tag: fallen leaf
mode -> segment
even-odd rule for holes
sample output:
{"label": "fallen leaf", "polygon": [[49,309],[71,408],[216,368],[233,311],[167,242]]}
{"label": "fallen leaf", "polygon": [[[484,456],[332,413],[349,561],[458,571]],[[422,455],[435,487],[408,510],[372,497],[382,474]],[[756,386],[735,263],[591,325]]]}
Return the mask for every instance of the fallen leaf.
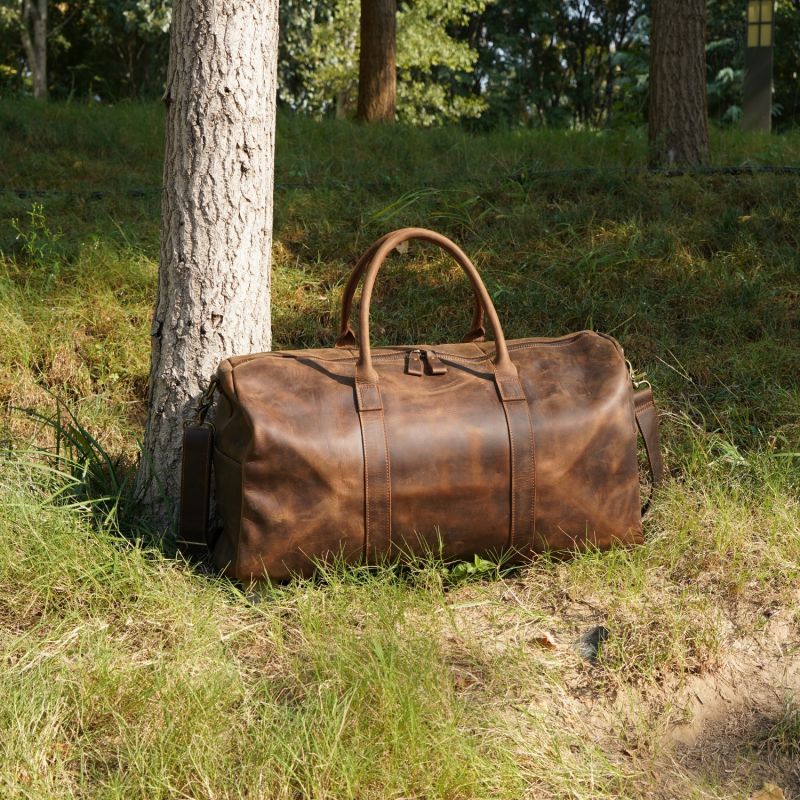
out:
{"label": "fallen leaf", "polygon": [[555,650],[557,646],[553,636],[548,632],[542,632],[530,638],[529,641],[546,649],[551,650]]}

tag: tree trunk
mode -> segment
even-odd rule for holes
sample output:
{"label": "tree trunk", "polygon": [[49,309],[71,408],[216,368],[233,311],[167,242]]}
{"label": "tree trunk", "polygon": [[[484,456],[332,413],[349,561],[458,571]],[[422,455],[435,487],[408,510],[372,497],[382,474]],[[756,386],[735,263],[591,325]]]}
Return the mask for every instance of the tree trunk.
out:
{"label": "tree trunk", "polygon": [[653,0],[651,21],[648,134],[650,151],[650,162],[652,166],[697,165],[707,162],[709,147],[707,108],[705,44],[706,14],[705,0]]}
{"label": "tree trunk", "polygon": [[22,13],[22,41],[25,54],[31,74],[34,98],[43,100],[47,98],[47,27],[48,16],[47,0],[23,0]]}
{"label": "tree trunk", "polygon": [[221,359],[237,353],[264,351],[270,347],[270,280],[278,28],[278,0],[176,0],[173,10],[166,93],[166,146],[163,179],[161,252],[157,300],[152,328],[152,349],[148,399],[148,415],[138,487],[153,521],[166,528],[174,523],[179,486],[182,427]]}
{"label": "tree trunk", "polygon": [[357,113],[359,119],[365,122],[393,122],[395,118],[396,100],[396,19],[397,7],[396,0],[361,0],[359,71],[359,79]]}

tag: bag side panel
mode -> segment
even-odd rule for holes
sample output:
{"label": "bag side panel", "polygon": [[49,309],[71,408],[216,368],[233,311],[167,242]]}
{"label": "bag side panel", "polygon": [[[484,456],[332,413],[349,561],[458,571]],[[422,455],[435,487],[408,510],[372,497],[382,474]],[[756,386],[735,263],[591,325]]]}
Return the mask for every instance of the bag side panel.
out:
{"label": "bag side panel", "polygon": [[252,428],[249,418],[239,402],[233,380],[233,375],[230,363],[226,361],[220,365],[216,376],[219,383],[219,393],[214,416],[214,473],[216,506],[223,523],[223,528],[215,544],[213,555],[215,565],[229,576],[238,577],[237,558],[241,525],[243,474],[243,465],[249,456],[252,440]]}
{"label": "bag side panel", "polygon": [[536,550],[584,548],[588,545],[604,548],[615,542],[640,542],[642,537],[637,452],[637,436],[630,379],[621,349],[611,338],[595,334],[586,334],[568,346],[535,349],[514,354],[530,406],[536,450]]}
{"label": "bag side panel", "polygon": [[361,558],[364,544],[364,478],[362,440],[352,381],[352,364],[321,364],[301,359],[266,359],[243,364],[234,371],[237,398],[251,420],[252,436],[249,452],[243,462],[241,521],[238,534],[237,576],[246,579],[267,575],[276,579],[313,572],[313,559],[341,557],[350,563]]}

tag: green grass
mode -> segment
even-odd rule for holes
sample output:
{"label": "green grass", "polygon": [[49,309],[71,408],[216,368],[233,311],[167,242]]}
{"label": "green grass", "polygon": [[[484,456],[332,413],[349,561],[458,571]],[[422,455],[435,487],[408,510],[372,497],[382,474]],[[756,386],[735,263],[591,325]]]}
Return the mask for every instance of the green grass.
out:
{"label": "green grass", "polygon": [[785,698],[781,716],[768,731],[764,739],[764,743],[769,750],[784,752],[796,758],[800,753],[800,707],[792,695]]}
{"label": "green grass", "polygon": [[[166,558],[112,501],[87,499],[81,474],[55,475],[28,448],[54,446],[53,429],[19,408],[54,414],[59,396],[125,472],[136,455],[149,357],[149,322],[157,268],[162,121],[159,107],[133,104],[115,108],[0,102],[0,189],[0,209],[0,432],[5,452],[0,469],[0,795],[11,798],[477,798],[746,797],[762,778],[800,792],[791,764],[796,750],[796,707],[765,709],[772,722],[758,739],[770,747],[741,747],[733,775],[725,758],[698,763],[667,745],[670,726],[682,717],[695,680],[724,673],[734,653],[780,665],[800,653],[800,179],[791,175],[662,177],[613,171],[646,163],[641,131],[467,134],[459,130],[374,129],[287,117],[279,118],[274,263],[274,338],[278,347],[321,346],[333,342],[342,285],[360,251],[389,228],[420,224],[453,236],[476,258],[510,337],[560,334],[586,326],[614,334],[653,384],[664,415],[664,449],[671,477],[656,499],[642,548],[538,562],[499,581],[482,572],[461,581],[433,562],[408,571],[333,571],[323,582],[300,582],[252,596]],[[431,249],[414,247],[380,274],[374,308],[376,338],[385,343],[460,339],[469,323],[469,290],[457,268]],[[728,131],[713,134],[715,164],[800,164],[800,134],[754,138]],[[575,640],[598,624],[610,632],[594,664],[577,654]],[[549,170],[600,166],[596,175],[519,177],[521,170]]]}

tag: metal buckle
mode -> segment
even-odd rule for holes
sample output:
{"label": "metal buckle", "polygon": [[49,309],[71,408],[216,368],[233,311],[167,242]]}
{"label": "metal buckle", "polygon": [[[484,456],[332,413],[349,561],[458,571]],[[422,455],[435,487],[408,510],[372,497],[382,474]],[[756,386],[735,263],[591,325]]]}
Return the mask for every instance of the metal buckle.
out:
{"label": "metal buckle", "polygon": [[652,388],[652,387],[649,381],[645,379],[646,375],[646,372],[638,373],[634,368],[630,360],[626,358],[626,364],[628,368],[629,377],[634,388],[637,389],[644,387]]}

